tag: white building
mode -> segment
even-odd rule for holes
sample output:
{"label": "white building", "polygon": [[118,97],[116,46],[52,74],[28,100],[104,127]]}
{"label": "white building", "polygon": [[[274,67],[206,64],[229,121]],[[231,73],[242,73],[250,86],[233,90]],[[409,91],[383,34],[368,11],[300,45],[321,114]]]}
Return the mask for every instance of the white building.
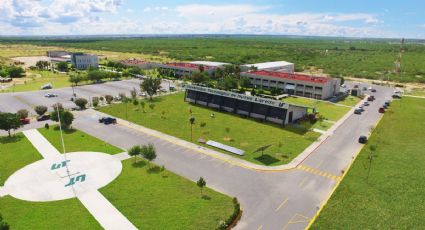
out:
{"label": "white building", "polygon": [[246,64],[241,66],[241,69],[244,71],[249,71],[253,66],[257,70],[273,71],[289,73],[294,73],[294,65],[295,64],[284,61],[277,61],[273,62],[269,62],[252,64]]}
{"label": "white building", "polygon": [[73,66],[77,69],[88,69],[91,67],[96,68],[100,67],[99,66],[98,56],[96,55],[87,54],[83,53],[73,53],[71,56],[71,62]]}
{"label": "white building", "polygon": [[257,88],[270,89],[276,88],[288,94],[319,99],[326,99],[338,94],[340,91],[340,78],[333,78],[313,76],[303,74],[287,73],[283,72],[269,71],[260,70],[258,71],[245,72],[241,75],[249,78],[252,86]]}

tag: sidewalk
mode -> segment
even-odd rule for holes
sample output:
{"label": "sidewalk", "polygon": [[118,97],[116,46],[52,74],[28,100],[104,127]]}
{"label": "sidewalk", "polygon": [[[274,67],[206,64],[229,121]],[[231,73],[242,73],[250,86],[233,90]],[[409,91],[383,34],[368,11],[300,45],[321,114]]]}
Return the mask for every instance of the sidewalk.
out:
{"label": "sidewalk", "polygon": [[54,158],[60,155],[61,155],[59,151],[40,133],[35,129],[30,129],[32,130],[27,130],[23,131],[23,133],[31,143],[45,159],[52,158]]}
{"label": "sidewalk", "polygon": [[[118,118],[117,119],[117,123],[124,126],[167,141],[172,143],[195,151],[209,156],[226,162],[230,164],[257,171],[281,171],[293,169],[297,167],[317,148],[329,137],[333,134],[333,132],[351,116],[358,105],[359,105],[366,100],[366,96],[365,99],[361,101],[348,112],[330,128],[300,154],[290,162],[286,164],[277,166],[268,166],[260,165],[241,159],[207,148],[198,145],[175,137],[128,121]],[[110,115],[90,109],[85,111],[80,112],[78,113],[96,114],[101,117]]]}

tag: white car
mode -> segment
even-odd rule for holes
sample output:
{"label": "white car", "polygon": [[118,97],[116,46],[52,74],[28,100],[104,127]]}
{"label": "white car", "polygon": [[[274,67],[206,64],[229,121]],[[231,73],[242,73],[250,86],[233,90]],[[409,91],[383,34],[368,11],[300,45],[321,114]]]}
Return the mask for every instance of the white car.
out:
{"label": "white car", "polygon": [[51,93],[48,93],[44,95],[46,96],[44,97],[49,98],[56,97],[59,95]]}
{"label": "white car", "polygon": [[146,96],[148,95],[144,92],[139,92],[138,95],[141,96]]}

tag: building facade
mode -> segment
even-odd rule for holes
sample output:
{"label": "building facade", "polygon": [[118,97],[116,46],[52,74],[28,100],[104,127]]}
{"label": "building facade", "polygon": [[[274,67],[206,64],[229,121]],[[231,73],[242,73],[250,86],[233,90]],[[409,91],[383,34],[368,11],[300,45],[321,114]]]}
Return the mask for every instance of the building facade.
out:
{"label": "building facade", "polygon": [[193,85],[186,85],[185,101],[204,106],[253,118],[268,121],[283,125],[293,122],[307,115],[308,107],[289,104],[281,101],[274,100],[241,94]]}
{"label": "building facade", "polygon": [[245,72],[241,75],[250,78],[251,86],[257,88],[267,89],[267,90],[275,88],[279,89],[283,92],[288,94],[318,99],[326,99],[336,95],[340,92],[340,78],[333,78],[312,76],[301,74],[295,74],[280,72],[269,71],[259,70],[261,71]]}
{"label": "building facade", "polygon": [[93,68],[98,68],[99,66],[98,56],[96,55],[87,54],[83,53],[73,53],[71,56],[71,62],[75,69],[88,69],[92,67]]}
{"label": "building facade", "polygon": [[160,63],[153,64],[153,67],[155,67],[159,68],[163,70],[167,70],[172,71],[175,75],[175,77],[191,76],[194,72],[206,72],[211,76],[217,68],[223,67],[223,66],[229,64],[227,63],[217,62],[199,61],[196,61],[192,62],[177,62],[164,64]]}
{"label": "building facade", "polygon": [[248,71],[254,67],[256,71],[257,70],[274,71],[279,72],[290,73],[294,73],[294,65],[295,64],[284,61],[277,61],[273,62],[269,62],[252,64],[246,64],[241,66],[242,71]]}

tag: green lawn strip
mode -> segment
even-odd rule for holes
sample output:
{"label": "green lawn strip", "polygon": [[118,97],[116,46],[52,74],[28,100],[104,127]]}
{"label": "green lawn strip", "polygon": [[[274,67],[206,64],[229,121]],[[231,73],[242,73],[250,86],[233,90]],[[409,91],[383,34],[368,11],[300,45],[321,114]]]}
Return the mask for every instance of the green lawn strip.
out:
{"label": "green lawn strip", "polygon": [[333,125],[334,124],[324,121],[320,121],[320,120],[318,121],[310,127],[313,129],[315,128],[321,130],[325,131],[332,127]]}
{"label": "green lawn strip", "polygon": [[137,227],[141,229],[214,229],[219,225],[220,221],[227,219],[231,214],[233,209],[232,198],[214,191],[208,188],[204,188],[203,193],[205,197],[201,197],[200,190],[195,183],[168,171],[159,172],[158,168],[150,167],[140,160],[136,167],[133,159],[129,159],[123,162],[123,170],[119,177],[110,184],[99,191],[116,207]]}
{"label": "green lawn strip", "polygon": [[40,154],[25,137],[21,132],[11,137],[5,136],[0,136],[0,160],[1,164],[0,171],[0,186],[3,185],[7,178],[19,169],[29,164],[42,159],[42,157]]}
{"label": "green lawn strip", "polygon": [[[423,224],[425,217],[425,209],[423,203],[423,194],[425,194],[425,182],[421,176],[425,170],[425,145],[424,141],[425,131],[425,116],[425,100],[405,97],[401,101],[394,101],[378,126],[373,133],[368,144],[362,150],[345,178],[332,196],[311,229],[416,229]],[[368,180],[369,164],[370,146],[376,146],[373,156],[372,165]]]}
{"label": "green lawn strip", "polygon": [[289,97],[282,100],[286,102],[300,105],[312,107],[315,107],[317,112],[323,116],[328,120],[337,121],[345,115],[350,109],[349,107],[343,106],[339,106],[329,102],[320,101],[318,100],[301,97]]}
{"label": "green lawn strip", "polygon": [[16,199],[10,196],[0,198],[0,212],[6,222],[10,225],[11,229],[102,229],[98,223],[80,202],[75,198],[66,200],[50,202],[29,202]]}
{"label": "green lawn strip", "polygon": [[[245,156],[240,156],[229,153],[233,156],[241,158],[258,164],[273,165],[279,165],[289,162],[313,142],[318,138],[319,134],[311,131],[303,133],[298,129],[288,126],[284,128],[280,126],[269,123],[258,122],[251,119],[241,118],[233,114],[219,112],[205,107],[197,106],[184,102],[184,94],[180,93],[176,94],[157,98],[152,103],[155,104],[154,110],[149,107],[150,102],[146,101],[145,111],[139,106],[135,106],[131,103],[125,104],[116,104],[101,108],[100,111],[134,122],[141,125],[185,140],[190,141],[191,137],[191,130],[189,121],[190,113],[190,109],[195,119],[195,124],[193,127],[193,142],[198,144],[197,140],[201,137],[206,140],[214,140],[246,151]],[[264,152],[264,156],[261,157],[261,153],[252,153],[258,148],[272,143],[272,146]],[[215,114],[215,118],[211,118],[211,113]],[[205,121],[205,127],[200,126]],[[228,133],[226,128],[229,128]]]}
{"label": "green lawn strip", "polygon": [[[90,151],[95,152],[99,152],[103,153],[114,154],[124,152],[124,150],[120,149],[94,137],[83,132],[75,129],[65,130],[63,131],[64,139],[66,152]],[[48,140],[49,140],[56,149],[60,152],[62,152],[62,146],[59,129],[55,126],[51,126],[49,129],[41,128],[38,129],[41,134]]]}
{"label": "green lawn strip", "polygon": [[68,80],[70,75],[58,73],[53,73],[49,71],[29,71],[29,73],[42,75],[39,78],[35,77],[34,78],[30,77],[26,82],[25,84],[16,84],[16,85],[6,89],[5,89],[0,92],[12,92],[33,91],[40,90],[43,85],[50,83],[52,84],[53,88],[60,88],[72,86]]}

